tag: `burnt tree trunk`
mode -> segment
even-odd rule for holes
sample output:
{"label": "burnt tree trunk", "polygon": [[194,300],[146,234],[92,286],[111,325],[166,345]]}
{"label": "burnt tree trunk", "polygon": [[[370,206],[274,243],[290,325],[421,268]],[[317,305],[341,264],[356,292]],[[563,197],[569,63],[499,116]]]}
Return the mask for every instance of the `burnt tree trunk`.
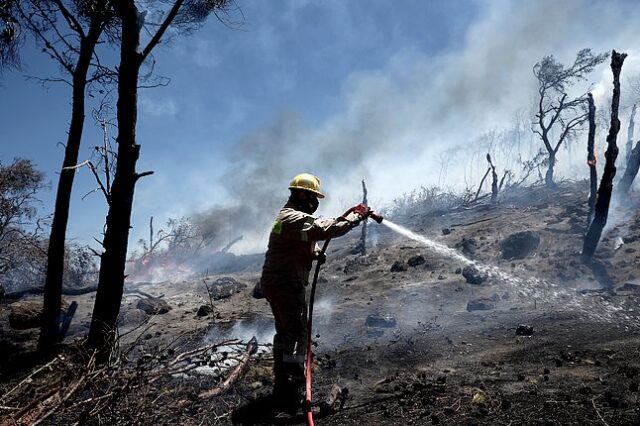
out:
{"label": "burnt tree trunk", "polygon": [[547,187],[551,188],[555,188],[556,186],[554,179],[554,170],[556,162],[556,151],[550,151],[548,159],[548,167],[545,176],[545,183]]}
{"label": "burnt tree trunk", "polygon": [[640,141],[638,141],[633,149],[630,154],[628,162],[622,178],[619,184],[618,192],[624,195],[628,193],[638,172],[640,168]]}
{"label": "burnt tree trunk", "polygon": [[597,182],[597,167],[596,169],[597,160],[595,154],[595,140],[596,126],[595,117],[596,109],[592,94],[588,93],[588,120],[589,124],[588,139],[588,147],[587,145],[588,156],[587,161],[590,173],[590,193],[588,201],[588,205],[589,209],[587,226],[589,226],[593,218],[594,210],[597,194],[598,185]]}
{"label": "burnt tree trunk", "polygon": [[[362,224],[362,228],[360,240],[360,254],[364,256],[366,253],[366,248],[367,226],[367,220],[364,220]],[[362,181],[363,199],[362,203],[366,206],[368,206],[367,191],[366,185],[364,179]]]}
{"label": "burnt tree trunk", "polygon": [[110,1],[121,22],[120,64],[118,71],[118,94],[117,111],[118,133],[117,141],[118,145],[116,170],[111,191],[111,201],[106,221],[106,229],[102,245],[104,249],[101,259],[98,286],[87,345],[100,350],[104,356],[114,341],[124,284],[126,258],[135,186],[138,179],[153,172],[136,173],[136,165],[140,152],[140,146],[136,142],[137,102],[137,88],[140,68],[146,58],[158,43],[177,14],[185,0],[177,0],[147,46],[139,53],[140,33],[143,23],[144,15],[140,14],[134,0]]}
{"label": "burnt tree trunk", "polygon": [[632,152],[634,135],[635,120],[634,122],[636,111],[637,105],[634,103],[630,117],[628,128],[628,134],[626,146],[626,161],[628,165],[630,158]]}
{"label": "burnt tree trunk", "polygon": [[499,189],[498,184],[498,175],[497,175],[495,166],[493,165],[491,157],[489,153],[488,152],[487,157],[486,157],[490,167],[492,175],[492,179],[491,192],[492,190],[491,200],[492,204],[497,202],[498,193]]}
{"label": "burnt tree trunk", "polygon": [[99,38],[103,30],[104,21],[100,16],[93,16],[86,36],[81,38],[78,59],[72,77],[72,113],[66,145],[62,169],[60,173],[57,189],[54,213],[52,223],[47,256],[47,267],[44,292],[44,301],[41,328],[38,346],[39,351],[47,351],[59,341],[60,327],[61,300],[63,281],[65,242],[69,213],[70,201],[75,173],[75,169],[70,169],[77,164],[85,116],[85,94],[87,83],[87,76],[92,56]]}
{"label": "burnt tree trunk", "polygon": [[133,0],[121,1],[116,10],[121,22],[120,63],[118,73],[118,90],[117,113],[118,132],[117,141],[118,145],[116,170],[112,187],[111,200],[106,221],[106,227],[103,243],[104,251],[101,258],[98,287],[87,344],[91,347],[106,350],[113,341],[124,287],[126,258],[135,184],[138,178],[135,168],[139,155],[140,145],[136,144],[137,97],[139,71],[143,57],[138,51],[140,39],[140,28],[138,24],[138,10]]}
{"label": "burnt tree trunk", "polygon": [[611,120],[609,132],[607,138],[607,149],[605,155],[605,166],[596,201],[594,214],[594,218],[589,227],[585,237],[582,254],[590,259],[595,252],[598,243],[603,229],[606,224],[616,171],[615,162],[618,154],[617,137],[620,127],[620,122],[618,118],[618,114],[620,97],[620,85],[619,78],[622,66],[627,54],[621,53],[617,53],[614,49],[611,59],[611,67],[613,75],[613,81],[614,87],[611,108]]}
{"label": "burnt tree trunk", "polygon": [[636,104],[634,104],[631,115],[628,130],[628,136],[626,148],[627,161],[625,170],[622,178],[619,184],[618,192],[623,195],[627,194],[631,188],[631,187],[640,167],[640,141],[638,141],[635,147],[633,147],[634,127],[634,121],[636,110]]}

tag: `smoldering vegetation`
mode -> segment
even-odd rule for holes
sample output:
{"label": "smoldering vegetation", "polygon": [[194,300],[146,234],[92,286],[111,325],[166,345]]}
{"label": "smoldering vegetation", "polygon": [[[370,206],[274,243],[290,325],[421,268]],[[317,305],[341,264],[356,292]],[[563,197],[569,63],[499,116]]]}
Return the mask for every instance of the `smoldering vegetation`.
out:
{"label": "smoldering vegetation", "polygon": [[[597,420],[605,425],[638,423],[640,360],[638,356],[640,219],[637,186],[620,192],[620,174],[615,177],[616,136],[622,149],[617,167],[635,171],[633,105],[638,101],[636,67],[631,55],[618,79],[625,56],[607,50],[614,41],[626,47],[635,27],[615,37],[596,27],[592,51],[568,42],[554,51],[550,30],[565,22],[584,22],[597,16],[609,24],[630,10],[624,6],[603,15],[603,3],[588,9],[578,1],[559,4],[549,16],[549,4],[495,5],[469,32],[463,49],[431,60],[411,51],[397,56],[383,73],[355,73],[345,84],[341,109],[319,123],[311,123],[295,112],[283,113],[272,124],[245,137],[233,149],[222,181],[228,196],[226,203],[204,207],[183,218],[148,222],[148,231],[129,255],[127,284],[120,300],[114,343],[105,362],[83,346],[95,300],[96,261],[90,248],[69,245],[65,286],[82,290],[64,296],[60,353],[43,363],[34,348],[43,307],[37,296],[13,291],[26,284],[35,292],[43,279],[44,240],[38,233],[33,194],[42,178],[24,164],[26,184],[11,183],[16,173],[0,173],[0,184],[9,181],[17,190],[2,190],[8,200],[19,194],[11,225],[0,229],[0,252],[13,262],[1,275],[13,297],[0,297],[0,350],[11,355],[0,364],[0,408],[3,419],[17,423],[299,424],[303,418],[277,418],[270,405],[273,323],[270,305],[256,295],[265,244],[272,218],[286,199],[288,179],[303,170],[320,175],[328,196],[321,213],[339,212],[361,199],[361,179],[367,181],[369,204],[385,216],[382,226],[369,222],[366,233],[354,233],[332,242],[320,275],[312,336],[314,355],[314,404],[326,425],[382,424],[583,424]],[[600,219],[596,253],[586,254],[586,234]],[[594,166],[601,175],[594,205],[589,201],[594,187],[586,180]],[[588,119],[590,98],[599,110],[598,131]],[[596,148],[586,156],[587,133],[595,134]],[[584,29],[563,27],[573,41]]]}

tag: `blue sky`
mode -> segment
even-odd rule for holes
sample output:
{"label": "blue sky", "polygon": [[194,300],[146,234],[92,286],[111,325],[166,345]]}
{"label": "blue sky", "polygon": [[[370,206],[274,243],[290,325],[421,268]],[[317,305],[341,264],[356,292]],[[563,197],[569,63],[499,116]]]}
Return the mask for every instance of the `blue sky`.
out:
{"label": "blue sky", "polygon": [[[433,184],[435,165],[429,162],[438,148],[471,139],[489,129],[507,125],[515,110],[527,109],[532,91],[531,66],[545,54],[553,53],[568,61],[581,47],[632,49],[638,45],[637,14],[632,2],[592,2],[583,0],[525,2],[467,0],[447,1],[280,1],[237,0],[245,19],[239,29],[231,29],[213,19],[191,36],[177,36],[155,51],[157,73],[172,78],[169,86],[140,91],[138,136],[142,149],[138,170],[155,170],[155,174],[139,182],[134,208],[131,244],[147,233],[146,224],[151,214],[163,222],[167,217],[190,216],[204,210],[233,224],[238,221],[236,206],[248,206],[242,221],[257,224],[257,237],[244,247],[248,250],[263,245],[263,225],[271,220],[275,209],[286,197],[286,185],[293,174],[307,170],[321,175],[331,197],[321,211],[327,215],[356,200],[360,179],[367,178],[380,202],[419,186]],[[22,55],[25,65],[23,72],[6,72],[0,90],[0,161],[7,162],[18,156],[32,158],[55,188],[64,150],[56,144],[65,140],[70,111],[68,86],[52,85],[46,90],[23,75],[51,76],[59,73],[55,64],[29,44]],[[86,244],[99,237],[107,210],[99,194],[80,199],[95,186],[89,171],[78,171],[68,235]],[[92,122],[88,110],[81,159],[88,158],[91,146],[101,142],[101,132]],[[52,211],[54,190],[42,193],[42,214]],[[607,82],[607,68],[595,71],[594,80]],[[236,229],[223,229],[220,242],[235,237]]]}

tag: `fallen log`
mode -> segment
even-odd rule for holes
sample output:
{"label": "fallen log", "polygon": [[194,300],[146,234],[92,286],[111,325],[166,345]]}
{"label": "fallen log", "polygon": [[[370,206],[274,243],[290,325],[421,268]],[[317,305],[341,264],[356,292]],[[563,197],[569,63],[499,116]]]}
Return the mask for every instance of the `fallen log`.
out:
{"label": "fallen log", "polygon": [[245,352],[232,372],[221,384],[216,387],[200,393],[198,398],[204,399],[208,399],[219,395],[225,392],[239,377],[247,366],[248,363],[252,355],[256,353],[258,349],[258,343],[256,337],[253,337],[248,343]]}

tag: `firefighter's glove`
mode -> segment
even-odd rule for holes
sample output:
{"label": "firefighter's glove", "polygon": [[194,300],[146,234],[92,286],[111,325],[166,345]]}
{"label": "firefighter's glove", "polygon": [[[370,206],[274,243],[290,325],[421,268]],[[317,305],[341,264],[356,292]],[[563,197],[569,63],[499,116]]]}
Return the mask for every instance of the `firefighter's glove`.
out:
{"label": "firefighter's glove", "polygon": [[362,203],[359,204],[353,207],[353,212],[361,217],[361,219],[364,219],[368,217],[371,211],[369,207]]}

